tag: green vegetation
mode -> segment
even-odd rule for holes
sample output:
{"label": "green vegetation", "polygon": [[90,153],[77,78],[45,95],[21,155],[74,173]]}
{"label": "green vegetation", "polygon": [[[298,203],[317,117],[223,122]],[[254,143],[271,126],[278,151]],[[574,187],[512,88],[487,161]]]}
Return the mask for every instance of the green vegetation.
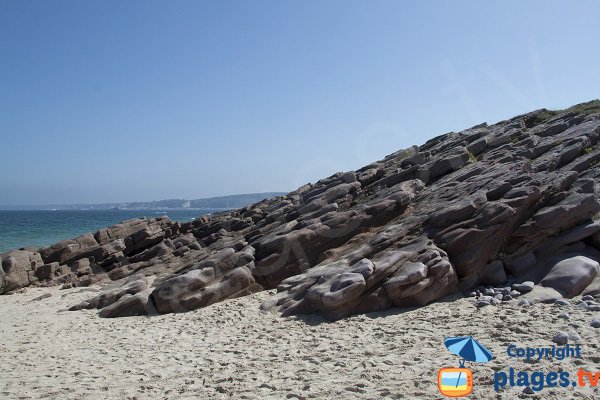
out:
{"label": "green vegetation", "polygon": [[475,163],[478,161],[476,156],[470,151],[467,150],[469,155],[469,160],[470,162]]}
{"label": "green vegetation", "polygon": [[570,112],[587,115],[595,113],[600,113],[600,100],[596,99],[591,101],[575,105],[567,109],[559,110],[552,110],[542,109],[527,115],[524,118],[525,125],[529,128],[545,122],[562,113],[566,112]]}
{"label": "green vegetation", "polygon": [[583,149],[583,154],[588,154],[592,152],[593,151],[593,147],[587,147]]}
{"label": "green vegetation", "polygon": [[547,121],[559,114],[559,111],[555,111],[544,109],[539,110],[539,111],[532,113],[524,118],[525,125],[529,128],[538,125]]}
{"label": "green vegetation", "polygon": [[576,112],[577,113],[587,114],[600,113],[600,100],[596,99],[598,100],[593,100],[589,102],[579,104],[572,107],[564,111]]}
{"label": "green vegetation", "polygon": [[589,161],[589,167],[593,167],[599,162],[596,160],[593,160]]}

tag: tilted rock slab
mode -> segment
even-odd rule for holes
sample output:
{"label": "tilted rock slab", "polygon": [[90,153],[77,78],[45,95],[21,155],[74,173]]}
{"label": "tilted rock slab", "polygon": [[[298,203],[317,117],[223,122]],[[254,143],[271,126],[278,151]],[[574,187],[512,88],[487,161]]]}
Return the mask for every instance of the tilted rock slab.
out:
{"label": "tilted rock slab", "polygon": [[331,319],[394,307],[423,306],[449,293],[484,285],[500,285],[506,281],[537,283],[535,293],[551,293],[553,297],[571,297],[581,294],[600,295],[600,238],[598,178],[600,174],[600,102],[594,101],[559,112],[540,110],[489,126],[484,124],[460,132],[442,135],[406,150],[401,150],[356,171],[335,174],[314,184],[307,184],[286,195],[265,200],[241,209],[204,216],[187,223],[172,222],[167,218],[135,219],[41,249],[23,249],[1,254],[0,294],[30,285],[86,286],[97,283],[108,283],[105,292],[73,308],[99,308],[103,317],[182,312],[267,289],[278,290],[261,308],[277,311],[285,315],[319,313]]}

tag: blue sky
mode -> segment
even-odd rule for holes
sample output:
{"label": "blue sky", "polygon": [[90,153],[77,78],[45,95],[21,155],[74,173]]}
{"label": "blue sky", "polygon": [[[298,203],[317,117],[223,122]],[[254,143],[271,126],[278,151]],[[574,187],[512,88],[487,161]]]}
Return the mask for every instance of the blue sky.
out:
{"label": "blue sky", "polygon": [[481,122],[495,122],[539,107],[559,108],[600,97],[599,2],[595,1],[301,1],[42,1],[0,0],[0,204],[56,204],[190,198],[263,191],[287,191],[338,171],[356,169],[383,156],[445,132],[464,129]]}

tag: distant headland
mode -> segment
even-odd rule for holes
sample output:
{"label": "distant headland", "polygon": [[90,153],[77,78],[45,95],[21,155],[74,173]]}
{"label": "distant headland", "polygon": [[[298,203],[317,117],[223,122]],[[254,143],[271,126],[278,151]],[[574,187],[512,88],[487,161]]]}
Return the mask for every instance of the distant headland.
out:
{"label": "distant headland", "polygon": [[0,210],[117,210],[171,209],[229,209],[240,208],[263,200],[269,198],[285,194],[284,192],[265,192],[261,193],[238,194],[190,200],[182,199],[170,199],[153,201],[149,201],[113,203],[87,204],[35,205],[0,205]]}

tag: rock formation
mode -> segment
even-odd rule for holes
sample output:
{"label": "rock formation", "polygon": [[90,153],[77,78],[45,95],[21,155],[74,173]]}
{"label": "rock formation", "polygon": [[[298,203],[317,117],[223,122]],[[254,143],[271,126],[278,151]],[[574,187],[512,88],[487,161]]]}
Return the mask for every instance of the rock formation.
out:
{"label": "rock formation", "polygon": [[104,292],[71,309],[98,308],[101,316],[111,317],[187,311],[269,288],[278,290],[262,307],[267,310],[276,310],[285,315],[319,313],[331,319],[393,307],[423,306],[453,292],[484,286],[506,285],[506,292],[491,292],[511,300],[511,291],[529,280],[536,285],[530,293],[540,293],[539,301],[579,295],[600,295],[600,224],[596,221],[600,208],[598,177],[600,173],[600,101],[589,102],[561,111],[539,110],[489,126],[485,123],[458,133],[450,133],[433,138],[422,145],[402,150],[353,172],[337,173],[314,184],[307,184],[286,195],[268,199],[241,209],[204,216],[186,224],[164,218],[132,220],[41,249],[19,249],[1,255],[0,294],[30,285],[86,286],[97,283],[108,283]]}

